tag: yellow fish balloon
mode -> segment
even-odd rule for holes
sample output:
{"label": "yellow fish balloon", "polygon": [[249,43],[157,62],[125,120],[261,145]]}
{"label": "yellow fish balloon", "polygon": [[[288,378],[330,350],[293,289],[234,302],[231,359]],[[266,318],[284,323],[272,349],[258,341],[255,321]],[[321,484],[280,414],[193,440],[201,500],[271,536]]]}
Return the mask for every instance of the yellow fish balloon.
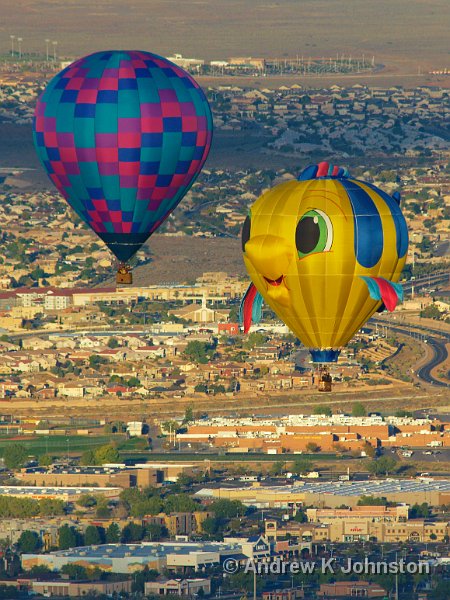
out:
{"label": "yellow fish balloon", "polygon": [[311,352],[314,362],[324,363],[337,361],[340,350],[375,312],[387,308],[391,312],[403,297],[401,285],[397,283],[405,263],[408,246],[408,233],[406,223],[399,206],[400,194],[389,195],[371,184],[350,178],[347,170],[324,163],[307,167],[297,180],[287,181],[266,192],[254,203],[244,223],[242,233],[242,246],[245,265],[253,283],[250,287],[241,305],[241,318],[245,332],[259,315],[262,298]]}

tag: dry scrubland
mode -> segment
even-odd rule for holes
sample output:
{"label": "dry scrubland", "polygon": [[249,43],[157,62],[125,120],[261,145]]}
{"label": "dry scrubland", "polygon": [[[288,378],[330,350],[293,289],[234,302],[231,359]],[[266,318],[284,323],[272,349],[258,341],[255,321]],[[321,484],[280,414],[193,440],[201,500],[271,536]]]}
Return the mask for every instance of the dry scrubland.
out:
{"label": "dry scrubland", "polygon": [[[165,419],[169,417],[183,416],[187,407],[192,406],[196,412],[206,412],[212,416],[238,413],[243,415],[260,414],[310,414],[316,404],[328,404],[335,412],[339,409],[345,412],[350,412],[354,402],[364,402],[368,412],[381,411],[394,412],[401,409],[408,410],[420,407],[432,407],[441,409],[448,404],[448,394],[446,390],[418,389],[408,384],[396,383],[390,386],[379,386],[375,389],[364,387],[324,394],[307,390],[296,393],[273,393],[269,396],[260,394],[255,402],[255,397],[220,397],[220,402],[214,397],[207,396],[172,398],[135,399],[110,397],[99,399],[71,399],[69,404],[64,400],[45,400],[14,399],[14,412],[19,417],[41,417],[50,414],[54,417],[62,417],[87,415],[91,418],[104,418],[106,413],[110,419],[132,420],[136,418]],[[8,413],[11,409],[11,403],[3,400],[0,404],[2,412]]]}
{"label": "dry scrubland", "polygon": [[44,38],[50,37],[59,41],[59,50],[62,55],[75,56],[106,48],[142,48],[169,55],[175,52],[210,59],[242,55],[267,56],[334,56],[337,51],[345,54],[375,56],[377,61],[391,66],[400,72],[416,73],[418,64],[424,67],[447,66],[450,17],[447,0],[304,0],[154,0],[133,0],[126,2],[115,0],[98,0],[94,3],[86,0],[18,0],[13,3],[1,0],[0,39],[9,41],[9,34],[14,33],[24,38],[24,50],[45,51]]}

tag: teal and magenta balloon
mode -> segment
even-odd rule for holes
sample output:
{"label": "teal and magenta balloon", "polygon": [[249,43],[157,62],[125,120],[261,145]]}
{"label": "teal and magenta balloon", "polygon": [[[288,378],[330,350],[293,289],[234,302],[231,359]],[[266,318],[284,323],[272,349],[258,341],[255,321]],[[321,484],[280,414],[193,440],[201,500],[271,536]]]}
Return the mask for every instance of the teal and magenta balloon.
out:
{"label": "teal and magenta balloon", "polygon": [[206,96],[191,75],[163,57],[145,51],[102,51],[79,59],[57,74],[49,83],[37,102],[33,131],[35,147],[40,160],[52,182],[79,216],[106,244],[121,263],[126,263],[150,236],[167,218],[190,188],[200,172],[209,152],[212,136],[212,116]]}

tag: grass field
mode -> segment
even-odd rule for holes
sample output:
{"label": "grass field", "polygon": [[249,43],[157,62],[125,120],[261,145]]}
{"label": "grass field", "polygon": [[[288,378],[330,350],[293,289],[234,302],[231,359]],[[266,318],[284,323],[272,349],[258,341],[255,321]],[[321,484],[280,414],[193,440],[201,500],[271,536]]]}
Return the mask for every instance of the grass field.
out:
{"label": "grass field", "polygon": [[37,456],[48,453],[57,455],[61,455],[84,452],[86,450],[95,448],[110,443],[111,436],[61,436],[45,436],[35,437],[30,439],[0,438],[0,456],[3,456],[4,448],[11,444],[20,444],[26,447],[29,452],[30,456]]}

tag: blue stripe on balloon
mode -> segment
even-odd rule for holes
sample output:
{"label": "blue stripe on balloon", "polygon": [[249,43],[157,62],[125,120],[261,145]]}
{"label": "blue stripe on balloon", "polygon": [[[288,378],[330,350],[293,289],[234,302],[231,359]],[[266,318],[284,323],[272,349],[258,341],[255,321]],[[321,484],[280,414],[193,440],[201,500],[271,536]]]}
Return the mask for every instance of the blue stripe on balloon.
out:
{"label": "blue stripe on balloon", "polygon": [[381,258],[383,250],[383,232],[381,219],[376,206],[369,194],[356,183],[353,181],[342,179],[341,183],[348,195],[352,208],[354,216],[354,245],[355,255],[358,263],[364,267],[369,268],[373,267]]}
{"label": "blue stripe on balloon", "polygon": [[48,147],[47,150],[47,154],[50,161],[59,161],[60,159],[60,153],[58,148]]}
{"label": "blue stripe on balloon", "polygon": [[380,195],[385,201],[391,213],[394,223],[396,231],[396,244],[398,257],[401,258],[406,254],[408,247],[408,231],[405,219],[399,206],[395,200],[388,194],[372,184],[364,182],[368,187]]}
{"label": "blue stripe on balloon", "polygon": [[159,169],[159,165],[160,165],[159,161],[149,162],[145,161],[141,161],[140,166],[140,174],[145,175],[157,174]]}
{"label": "blue stripe on balloon", "polygon": [[97,102],[100,103],[117,103],[118,101],[118,91],[114,90],[99,90],[97,96]]}
{"label": "blue stripe on balloon", "polygon": [[163,126],[164,132],[181,132],[182,130],[182,121],[181,117],[164,117],[163,120]]}
{"label": "blue stripe on balloon", "polygon": [[96,106],[95,104],[83,103],[79,103],[75,105],[74,117],[88,118],[92,118],[95,117],[95,110]]}
{"label": "blue stripe on balloon", "polygon": [[140,160],[140,148],[118,148],[118,155],[119,161],[128,162],[136,162]]}
{"label": "blue stripe on balloon", "polygon": [[161,147],[163,142],[163,133],[141,133],[141,143],[143,147]]}
{"label": "blue stripe on balloon", "polygon": [[195,132],[183,132],[182,135],[182,145],[185,146],[195,146],[196,144],[197,137],[197,133]]}
{"label": "blue stripe on balloon", "polygon": [[72,103],[76,102],[78,94],[78,90],[64,90],[61,95],[60,102],[65,103]]}
{"label": "blue stripe on balloon", "polygon": [[121,90],[137,89],[137,83],[136,79],[132,78],[121,78],[123,79],[119,79],[118,85],[118,89]]}
{"label": "blue stripe on balloon", "polygon": [[91,199],[103,199],[104,195],[103,189],[99,188],[87,187],[86,189],[88,194]]}

